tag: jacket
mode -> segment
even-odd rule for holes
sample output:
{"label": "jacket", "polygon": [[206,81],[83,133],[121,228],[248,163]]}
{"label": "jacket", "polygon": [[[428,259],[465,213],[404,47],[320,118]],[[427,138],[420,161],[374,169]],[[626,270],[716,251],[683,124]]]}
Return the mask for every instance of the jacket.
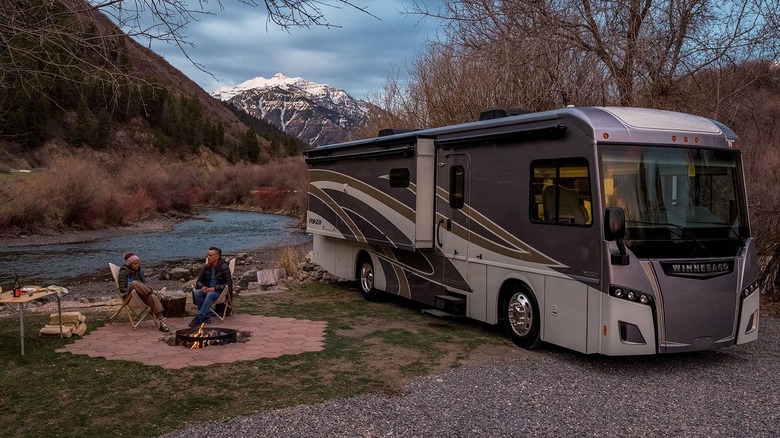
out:
{"label": "jacket", "polygon": [[[216,283],[215,287],[216,291],[221,292],[225,287],[229,287],[232,293],[233,284],[229,266],[224,258],[220,258],[216,265]],[[204,265],[198,278],[195,285],[195,289],[200,289],[205,286],[208,286],[211,278],[212,269]]]}
{"label": "jacket", "polygon": [[122,266],[119,271],[118,276],[119,289],[123,298],[128,294],[129,290],[128,291],[129,284],[133,281],[139,281],[145,284],[145,279],[142,267],[138,271],[134,271],[128,270],[126,266]]}

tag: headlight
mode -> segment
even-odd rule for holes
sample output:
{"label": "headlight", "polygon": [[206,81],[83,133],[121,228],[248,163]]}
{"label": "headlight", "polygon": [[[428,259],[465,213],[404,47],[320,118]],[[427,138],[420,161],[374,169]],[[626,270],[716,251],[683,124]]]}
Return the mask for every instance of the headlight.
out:
{"label": "headlight", "polygon": [[742,298],[746,298],[759,289],[758,282],[759,281],[755,281],[747,287],[742,290],[741,294]]}
{"label": "headlight", "polygon": [[609,290],[609,294],[614,297],[634,302],[638,302],[642,304],[648,305],[652,305],[653,298],[650,294],[634,290],[627,288],[621,286],[611,285]]}

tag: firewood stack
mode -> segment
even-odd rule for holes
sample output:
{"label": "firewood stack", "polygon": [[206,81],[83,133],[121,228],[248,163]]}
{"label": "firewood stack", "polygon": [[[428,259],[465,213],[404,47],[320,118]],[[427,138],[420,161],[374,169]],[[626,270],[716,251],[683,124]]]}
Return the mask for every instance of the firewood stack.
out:
{"label": "firewood stack", "polygon": [[[74,335],[83,336],[86,331],[86,316],[78,312],[62,312],[62,333],[63,337],[68,338]],[[60,337],[60,329],[58,313],[50,314],[50,322],[42,328],[39,333],[40,337]]]}

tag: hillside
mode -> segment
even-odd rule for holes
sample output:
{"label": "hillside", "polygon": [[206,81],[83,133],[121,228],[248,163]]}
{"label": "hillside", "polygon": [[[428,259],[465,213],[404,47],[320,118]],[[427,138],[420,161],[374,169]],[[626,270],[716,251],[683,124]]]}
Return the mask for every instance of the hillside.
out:
{"label": "hillside", "polygon": [[[158,217],[188,215],[194,206],[217,206],[299,215],[305,211],[305,166],[298,152],[306,146],[271,125],[236,114],[157,55],[126,36],[104,16],[94,12],[84,0],[8,0],[0,3],[0,40],[12,42],[0,55],[0,235],[11,236],[54,233],[62,231],[116,227]],[[32,172],[11,172],[20,169]]]}
{"label": "hillside", "polygon": [[[70,0],[44,8],[45,2],[12,11],[1,10],[5,13],[16,12],[23,26],[72,29],[72,19],[80,23],[79,33],[100,34],[100,46],[85,46],[74,36],[55,49],[34,39],[57,38],[43,33],[31,33],[26,41],[25,33],[12,33],[0,25],[4,39],[15,39],[18,45],[37,45],[39,51],[26,54],[31,61],[56,58],[59,66],[47,65],[37,70],[32,67],[14,70],[20,63],[11,56],[0,56],[0,65],[6,73],[0,77],[0,168],[38,168],[47,166],[53,158],[63,155],[97,152],[111,160],[113,155],[140,154],[162,160],[208,162],[218,168],[229,162],[265,162],[272,158],[287,155],[285,150],[273,150],[270,143],[291,141],[286,134],[270,125],[254,140],[246,136],[250,127],[230,110],[159,56],[125,35],[104,15],[91,11],[84,0]],[[42,19],[41,13],[53,11]],[[0,9],[13,7],[10,2]]]}

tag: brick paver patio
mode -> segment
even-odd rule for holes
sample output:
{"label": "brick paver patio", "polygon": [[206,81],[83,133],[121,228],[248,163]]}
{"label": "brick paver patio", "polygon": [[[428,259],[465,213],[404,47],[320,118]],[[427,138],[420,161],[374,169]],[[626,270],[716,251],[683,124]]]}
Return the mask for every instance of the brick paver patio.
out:
{"label": "brick paver patio", "polygon": [[212,318],[213,323],[207,326],[228,328],[250,333],[247,341],[192,350],[181,346],[172,346],[165,342],[167,338],[174,335],[176,330],[186,328],[192,317],[167,319],[171,334],[165,334],[158,331],[153,320],[145,320],[134,331],[126,320],[119,320],[90,331],[82,338],[57,350],[62,353],[82,354],[92,357],[103,357],[109,360],[128,360],[170,369],[178,369],[190,366],[205,366],[217,363],[225,363],[263,358],[274,358],[282,355],[321,351],[324,345],[326,322],[242,314],[228,316],[223,323],[216,318]]}

